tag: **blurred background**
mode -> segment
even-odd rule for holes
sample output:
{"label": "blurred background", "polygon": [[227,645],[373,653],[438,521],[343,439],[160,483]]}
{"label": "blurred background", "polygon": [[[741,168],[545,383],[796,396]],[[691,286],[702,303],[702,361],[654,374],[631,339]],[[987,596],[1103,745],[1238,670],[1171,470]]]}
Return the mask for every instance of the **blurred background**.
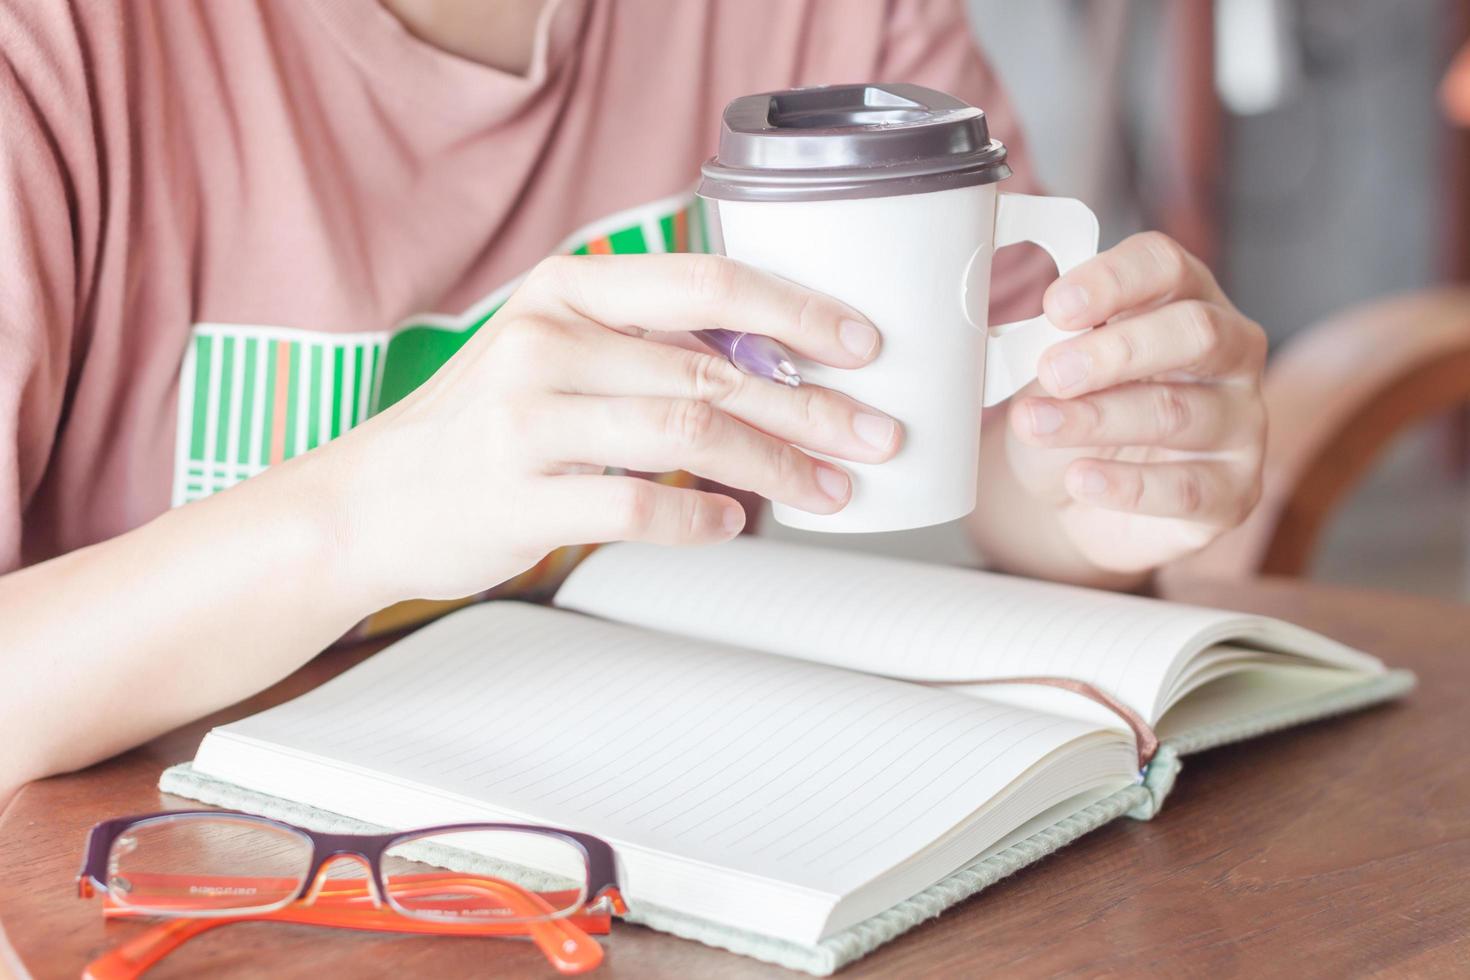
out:
{"label": "blurred background", "polygon": [[[1470,375],[1449,370],[1456,353],[1470,354],[1470,296],[1443,287],[1470,279],[1470,137],[1454,117],[1470,115],[1470,79],[1445,81],[1470,31],[1470,2],[1458,0],[968,0],[974,33],[1009,89],[1048,192],[1081,197],[1100,215],[1105,246],[1147,226],[1168,232],[1209,263],[1234,301],[1270,333],[1274,357],[1266,394],[1273,405],[1273,452],[1261,525],[1198,562],[1205,573],[1267,572],[1299,574],[1326,581],[1470,600]],[[955,528],[935,528],[853,541],[852,545],[943,560],[972,560]],[[1324,369],[1338,355],[1352,362],[1334,375]],[[768,522],[774,534],[799,537]]]}

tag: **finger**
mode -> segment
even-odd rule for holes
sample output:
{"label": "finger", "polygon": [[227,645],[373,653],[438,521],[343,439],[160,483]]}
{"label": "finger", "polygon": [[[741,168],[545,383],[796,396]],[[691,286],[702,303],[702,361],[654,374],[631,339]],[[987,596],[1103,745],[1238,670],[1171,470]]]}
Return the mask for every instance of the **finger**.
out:
{"label": "finger", "polygon": [[1137,463],[1092,459],[1073,462],[1066,472],[1065,484],[1069,494],[1078,501],[1112,510],[1162,517],[1180,518],[1213,526],[1235,526],[1254,504],[1257,492],[1244,467],[1220,460],[1197,460],[1163,463]]}
{"label": "finger", "polygon": [[1195,378],[1257,378],[1265,360],[1267,342],[1262,328],[1231,308],[1198,300],[1185,300],[1112,322],[1080,336],[1056,344],[1043,355],[1038,375],[1043,388],[1054,397],[1070,397],[1171,372],[1183,372]]}
{"label": "finger", "polygon": [[852,368],[867,363],[878,353],[879,333],[863,315],[830,297],[723,256],[689,254],[621,256],[557,256],[538,264],[511,302],[551,310],[564,309],[622,332],[722,329],[770,336],[800,355],[835,367]]}
{"label": "finger", "polygon": [[809,384],[794,388],[745,374],[724,359],[703,351],[693,351],[590,328],[572,342],[573,348],[560,358],[558,383],[562,390],[579,394],[662,397],[703,401],[761,431],[787,442],[827,455],[864,462],[881,462],[895,455],[902,441],[902,429],[894,419],[831,389]]}
{"label": "finger", "polygon": [[1124,446],[1158,446],[1182,450],[1222,450],[1246,445],[1260,440],[1263,411],[1259,401],[1240,388],[1210,385],[1157,383],[1125,385],[1070,400],[1025,398],[1011,414],[1011,423],[1022,441],[1045,447]]}
{"label": "finger", "polygon": [[1146,232],[1134,235],[1060,276],[1045,292],[1042,305],[1049,319],[1062,329],[1082,329],[1103,323],[1120,313],[1191,297],[1222,303],[1228,302],[1208,269],[1178,243],[1160,232]]}
{"label": "finger", "polygon": [[610,475],[564,475],[548,478],[541,492],[551,511],[560,515],[556,534],[559,541],[588,544],[627,540],[674,545],[690,545],[721,542],[736,536],[745,524],[745,513],[739,504],[728,496],[699,490],[671,487],[635,477]]}
{"label": "finger", "polygon": [[651,472],[683,470],[730,487],[748,490],[773,500],[814,513],[827,514],[842,509],[851,495],[851,478],[839,467],[813,457],[783,441],[756,430],[703,401],[676,398],[569,396],[565,407],[556,413],[556,424],[536,433],[536,445],[557,463],[584,463]]}

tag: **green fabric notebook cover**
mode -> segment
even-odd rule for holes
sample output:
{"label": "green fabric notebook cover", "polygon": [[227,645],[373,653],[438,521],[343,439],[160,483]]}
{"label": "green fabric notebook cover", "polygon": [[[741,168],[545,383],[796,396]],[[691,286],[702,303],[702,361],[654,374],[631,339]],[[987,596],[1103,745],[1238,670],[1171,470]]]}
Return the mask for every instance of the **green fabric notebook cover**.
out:
{"label": "green fabric notebook cover", "polygon": [[[631,922],[816,976],[829,975],[910,929],[1085,834],[1122,816],[1146,820],[1158,814],[1181,768],[1182,756],[1401,697],[1414,687],[1414,674],[1396,670],[1287,705],[1165,738],[1140,784],[1118,790],[956,871],[907,900],[817,944],[805,945],[746,932],[646,904],[629,895]],[[316,830],[334,832],[379,832],[386,829],[345,816],[242,788],[196,772],[186,763],[166,769],[159,782],[163,792],[213,805],[264,815]]]}

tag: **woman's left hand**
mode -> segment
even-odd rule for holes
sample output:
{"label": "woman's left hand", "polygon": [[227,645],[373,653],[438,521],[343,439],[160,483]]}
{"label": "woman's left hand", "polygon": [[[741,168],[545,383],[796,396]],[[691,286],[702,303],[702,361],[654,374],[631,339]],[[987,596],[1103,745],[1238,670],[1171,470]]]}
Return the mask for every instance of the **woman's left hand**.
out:
{"label": "woman's left hand", "polygon": [[1104,571],[1135,574],[1192,553],[1241,522],[1259,498],[1266,423],[1260,385],[1268,343],[1262,328],[1232,306],[1207,268],[1172,239],[1155,231],[1133,236],[1074,269],[1051,285],[1042,302],[1048,317],[1062,329],[1097,328],[1054,346],[1044,355],[1038,375],[1043,395],[1022,395],[1011,407],[1007,457],[1016,480],[1032,494],[1050,495],[1060,506],[1061,531],[1083,558]]}

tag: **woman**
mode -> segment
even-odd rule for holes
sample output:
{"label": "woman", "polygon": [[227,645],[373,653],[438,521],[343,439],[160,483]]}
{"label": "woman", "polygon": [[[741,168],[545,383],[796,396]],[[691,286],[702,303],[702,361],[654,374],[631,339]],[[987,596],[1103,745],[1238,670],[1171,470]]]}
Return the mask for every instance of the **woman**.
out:
{"label": "woman", "polygon": [[[727,486],[823,513],[845,505],[848,474],[792,447],[873,463],[893,455],[903,436],[894,420],[830,391],[749,380],[715,357],[658,340],[711,326],[769,334],[805,356],[858,371],[882,346],[872,324],[840,303],[717,257],[634,253],[678,251],[689,244],[688,192],[729,98],[749,92],[839,80],[900,79],[951,92],[986,109],[1025,190],[1031,176],[1003,95],[975,50],[958,0],[657,3],[652,0],[344,0],[77,6],[0,1],[0,252],[11,265],[0,283],[0,691],[0,801],[24,781],[87,764],[268,686],[365,618],[402,600],[546,585],[575,544],[635,539],[682,545],[726,540],[748,520]],[[1049,352],[1038,389],[1009,406],[1008,436],[985,441],[983,500],[967,526],[991,563],[1018,573],[1124,588],[1238,523],[1257,497],[1264,422],[1258,391],[1264,335],[1229,304],[1206,269],[1167,238],[1153,233],[1128,240],[1045,289],[1044,310],[1067,329],[1104,325]],[[1019,318],[1047,285],[1047,269],[1020,259],[997,267],[995,323]],[[647,481],[603,470],[691,473],[709,482]]]}

